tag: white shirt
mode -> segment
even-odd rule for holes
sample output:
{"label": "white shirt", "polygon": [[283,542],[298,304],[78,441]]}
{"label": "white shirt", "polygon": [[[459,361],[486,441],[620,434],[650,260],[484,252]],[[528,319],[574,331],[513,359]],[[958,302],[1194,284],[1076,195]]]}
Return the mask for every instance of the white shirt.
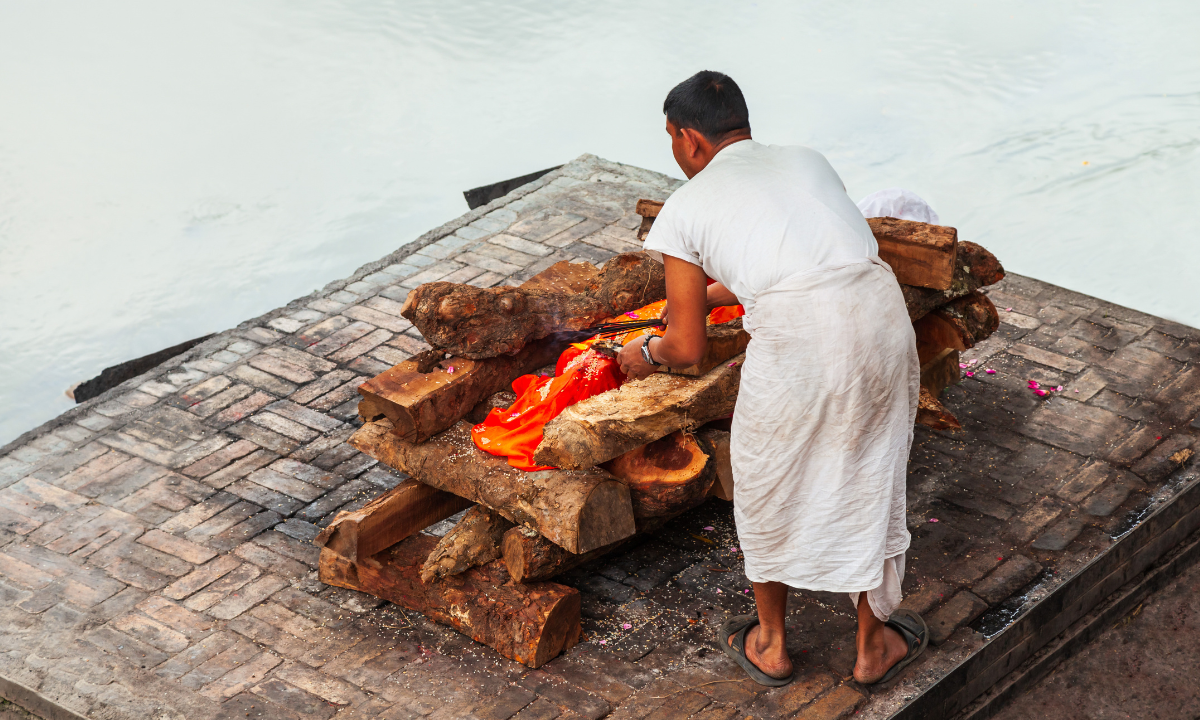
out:
{"label": "white shirt", "polygon": [[666,200],[643,246],[702,267],[707,275],[731,290],[752,317],[756,296],[790,276],[814,268],[860,260],[876,255],[879,249],[867,223],[825,157],[808,147],[763,145],[748,139],[723,148],[707,166]]}

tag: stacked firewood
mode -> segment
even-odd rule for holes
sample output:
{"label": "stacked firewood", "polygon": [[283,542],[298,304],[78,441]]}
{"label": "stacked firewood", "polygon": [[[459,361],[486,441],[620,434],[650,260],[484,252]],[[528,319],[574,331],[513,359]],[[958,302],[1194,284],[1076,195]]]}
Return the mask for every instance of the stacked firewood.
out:
{"label": "stacked firewood", "polygon": [[[709,327],[708,350],[702,362],[685,370],[659,373],[576,403],[547,423],[534,462],[554,469],[526,472],[476,447],[469,430],[491,410],[514,402],[508,386],[519,376],[551,364],[587,328],[666,297],[663,265],[645,252],[614,256],[601,270],[589,264],[558,263],[518,287],[481,288],[445,282],[426,283],[410,293],[402,311],[433,347],[361,385],[359,413],[365,424],[349,439],[352,446],[410,477],[360,510],[341,513],[319,536],[321,581],[370,593],[454,627],[506,656],[536,668],[579,640],[580,599],[579,592],[549,579],[651,532],[712,495],[732,499],[727,434],[720,423],[734,411],[747,336],[739,320]],[[1003,278],[1002,266],[983,247],[958,240],[955,229],[887,218],[870,219],[883,258],[897,273],[916,333],[923,382],[917,422],[941,429],[958,428],[958,422],[936,399],[942,389],[959,378],[958,354],[997,330],[998,312],[980,289]],[[466,508],[467,512],[440,540],[419,531]],[[662,203],[639,201],[645,234]]]}

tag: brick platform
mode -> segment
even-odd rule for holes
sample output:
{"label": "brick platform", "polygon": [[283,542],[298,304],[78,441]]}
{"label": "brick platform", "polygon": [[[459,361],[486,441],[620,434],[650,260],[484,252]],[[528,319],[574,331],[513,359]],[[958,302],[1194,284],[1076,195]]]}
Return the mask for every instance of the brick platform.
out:
{"label": "brick platform", "polygon": [[[641,197],[664,199],[679,183],[656,174],[587,156],[454,221],[315,294],[232,330],[64,415],[0,450],[0,677],[86,716],[98,718],[551,718],[835,718],[857,710],[883,717],[929,686],[984,642],[974,626],[990,632],[1108,548],[1131,510],[1145,505],[1195,443],[1200,399],[1200,332],[1014,274],[989,291],[1003,318],[1000,332],[965,356],[977,373],[942,396],[966,429],[957,435],[917,429],[910,468],[909,521],[914,537],[905,584],[908,605],[925,613],[939,644],[890,691],[876,694],[846,679],[852,669],[854,618],[845,596],[795,592],[788,622],[798,680],[770,692],[750,682],[713,646],[714,630],[728,614],[752,610],[729,505],[713,499],[636,548],[603,559],[561,578],[584,593],[585,643],[534,672],[446,629],[364,595],[324,586],[316,580],[314,535],[337,511],[360,506],[402,479],[344,443],[355,428],[356,385],[427,346],[398,311],[408,289],[437,278],[485,286],[519,282],[560,260],[603,261],[618,252],[636,249],[634,202]],[[1029,379],[1063,390],[1041,400],[1026,387]]]}

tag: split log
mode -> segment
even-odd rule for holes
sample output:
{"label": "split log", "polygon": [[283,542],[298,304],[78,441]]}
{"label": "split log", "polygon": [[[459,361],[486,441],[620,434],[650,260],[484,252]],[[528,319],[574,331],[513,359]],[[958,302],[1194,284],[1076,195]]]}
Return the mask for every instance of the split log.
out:
{"label": "split log", "polygon": [[658,530],[684,511],[667,516],[639,519],[637,523],[637,535],[583,554],[569,553],[528,527],[517,526],[505,533],[501,543],[501,548],[505,566],[514,581],[520,583],[541,582],[626,546],[636,539]]}
{"label": "split log", "polygon": [[706,448],[697,436],[681,431],[676,432],[625,453],[601,465],[629,488],[635,519],[672,515],[697,504],[706,496],[715,479],[715,464],[712,447]]}
{"label": "split log", "polygon": [[706,374],[718,365],[744,352],[751,339],[750,334],[743,329],[743,321],[740,317],[728,322],[707,326],[707,344],[705,353],[700,362],[687,368],[677,370],[667,369],[667,373],[696,377]]}
{"label": "split log", "polygon": [[732,362],[719,365],[708,373],[697,378],[659,373],[584,400],[566,409],[545,426],[543,439],[534,456],[536,463],[563,468],[586,468],[602,463],[681,429],[691,429],[711,420],[731,414],[735,406],[744,355],[738,355]]}
{"label": "split log", "polygon": [[349,444],[385,464],[408,474],[415,479],[493,509],[512,522],[531,525],[548,538],[571,552],[586,552],[632,535],[635,530],[633,512],[628,488],[607,472],[593,467],[583,470],[552,470],[525,472],[509,466],[506,458],[479,451],[470,437],[470,423],[460,422],[421,445],[403,440],[392,434],[386,420],[365,425],[350,437]]}
{"label": "split log", "polygon": [[637,237],[639,241],[644,241],[656,218],[664,204],[663,202],[656,201],[645,199],[639,199],[636,206],[636,213],[643,217],[637,232]]}
{"label": "split log", "polygon": [[957,241],[957,232],[955,228],[905,220],[889,217],[880,217],[867,220],[878,245],[878,256],[890,266],[901,284],[944,291],[950,288],[954,276]]}
{"label": "split log", "polygon": [[468,358],[479,359],[517,352],[531,342],[558,332],[582,330],[601,321],[665,298],[665,275],[663,266],[644,252],[623,253],[610,259],[583,291],[518,287],[477,288],[469,285],[444,282],[427,283],[410,292],[400,313],[412,322],[431,345]]}
{"label": "split log", "polygon": [[500,557],[499,543],[505,532],[514,527],[512,523],[495,512],[483,506],[475,505],[459,521],[437,544],[426,559],[421,571],[421,579],[424,583],[462,573],[472,567],[484,565]]}
{"label": "split log", "polygon": [[434,523],[449,517],[471,505],[470,501],[411,479],[407,479],[358,510],[341,512],[314,540],[317,545],[325,547],[352,562],[375,554],[401,541]]}
{"label": "split log", "polygon": [[576,589],[553,583],[513,584],[502,563],[497,561],[454,576],[426,584],[419,578],[422,565],[437,539],[424,535],[415,535],[379,554],[354,563],[326,549],[322,550],[319,563],[319,578],[323,583],[367,593],[423,614],[431,620],[454,628],[475,640],[493,648],[502,655],[536,669],[576,644],[580,634],[580,594]]}
{"label": "split log", "polygon": [[[507,389],[514,379],[555,361],[568,344],[565,339],[548,338],[527,345],[516,353],[478,360],[448,355],[443,350],[433,349],[417,355],[362,384],[358,392],[364,397],[359,406],[359,414],[366,423],[387,416],[397,435],[414,442],[421,442],[452,425],[493,394]],[[537,274],[521,285],[523,289],[559,293],[586,292],[599,278],[600,271],[589,263],[560,262]]]}
{"label": "split log", "polygon": [[927,363],[921,365],[920,372],[920,384],[936,399],[946,387],[959,383],[961,379],[960,356],[957,350],[947,348]]}
{"label": "split log", "polygon": [[956,417],[942,406],[941,404],[926,387],[921,385],[916,423],[940,430],[960,430],[961,426]]}
{"label": "split log", "polygon": [[359,415],[367,422],[386,416],[391,422],[396,435],[412,442],[422,442],[458,422],[483,400],[508,388],[514,379],[555,361],[569,343],[547,337],[529,344],[514,354],[478,360],[447,356],[442,350],[434,349],[410,358],[360,385],[358,389],[363,398],[359,405]]}
{"label": "split log", "polygon": [[1004,270],[993,254],[976,244],[960,240],[957,248],[954,276],[949,289],[941,291],[904,285],[901,286],[910,318],[914,322],[935,309],[957,298],[965,296],[983,287],[1000,281],[1004,276]]}
{"label": "split log", "polygon": [[701,430],[698,434],[705,443],[712,448],[716,478],[709,491],[710,495],[726,501],[733,502],[733,483],[729,444],[730,440],[730,431],[710,427]]}

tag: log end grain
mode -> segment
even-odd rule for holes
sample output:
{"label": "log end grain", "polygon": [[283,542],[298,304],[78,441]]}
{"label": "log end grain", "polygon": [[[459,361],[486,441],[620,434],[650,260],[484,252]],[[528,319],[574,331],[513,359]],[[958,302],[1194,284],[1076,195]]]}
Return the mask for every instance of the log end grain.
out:
{"label": "log end grain", "polygon": [[615,458],[602,466],[629,487],[635,517],[652,517],[669,515],[696,504],[706,496],[715,478],[715,459],[711,452],[706,453],[696,436],[679,430]]}

